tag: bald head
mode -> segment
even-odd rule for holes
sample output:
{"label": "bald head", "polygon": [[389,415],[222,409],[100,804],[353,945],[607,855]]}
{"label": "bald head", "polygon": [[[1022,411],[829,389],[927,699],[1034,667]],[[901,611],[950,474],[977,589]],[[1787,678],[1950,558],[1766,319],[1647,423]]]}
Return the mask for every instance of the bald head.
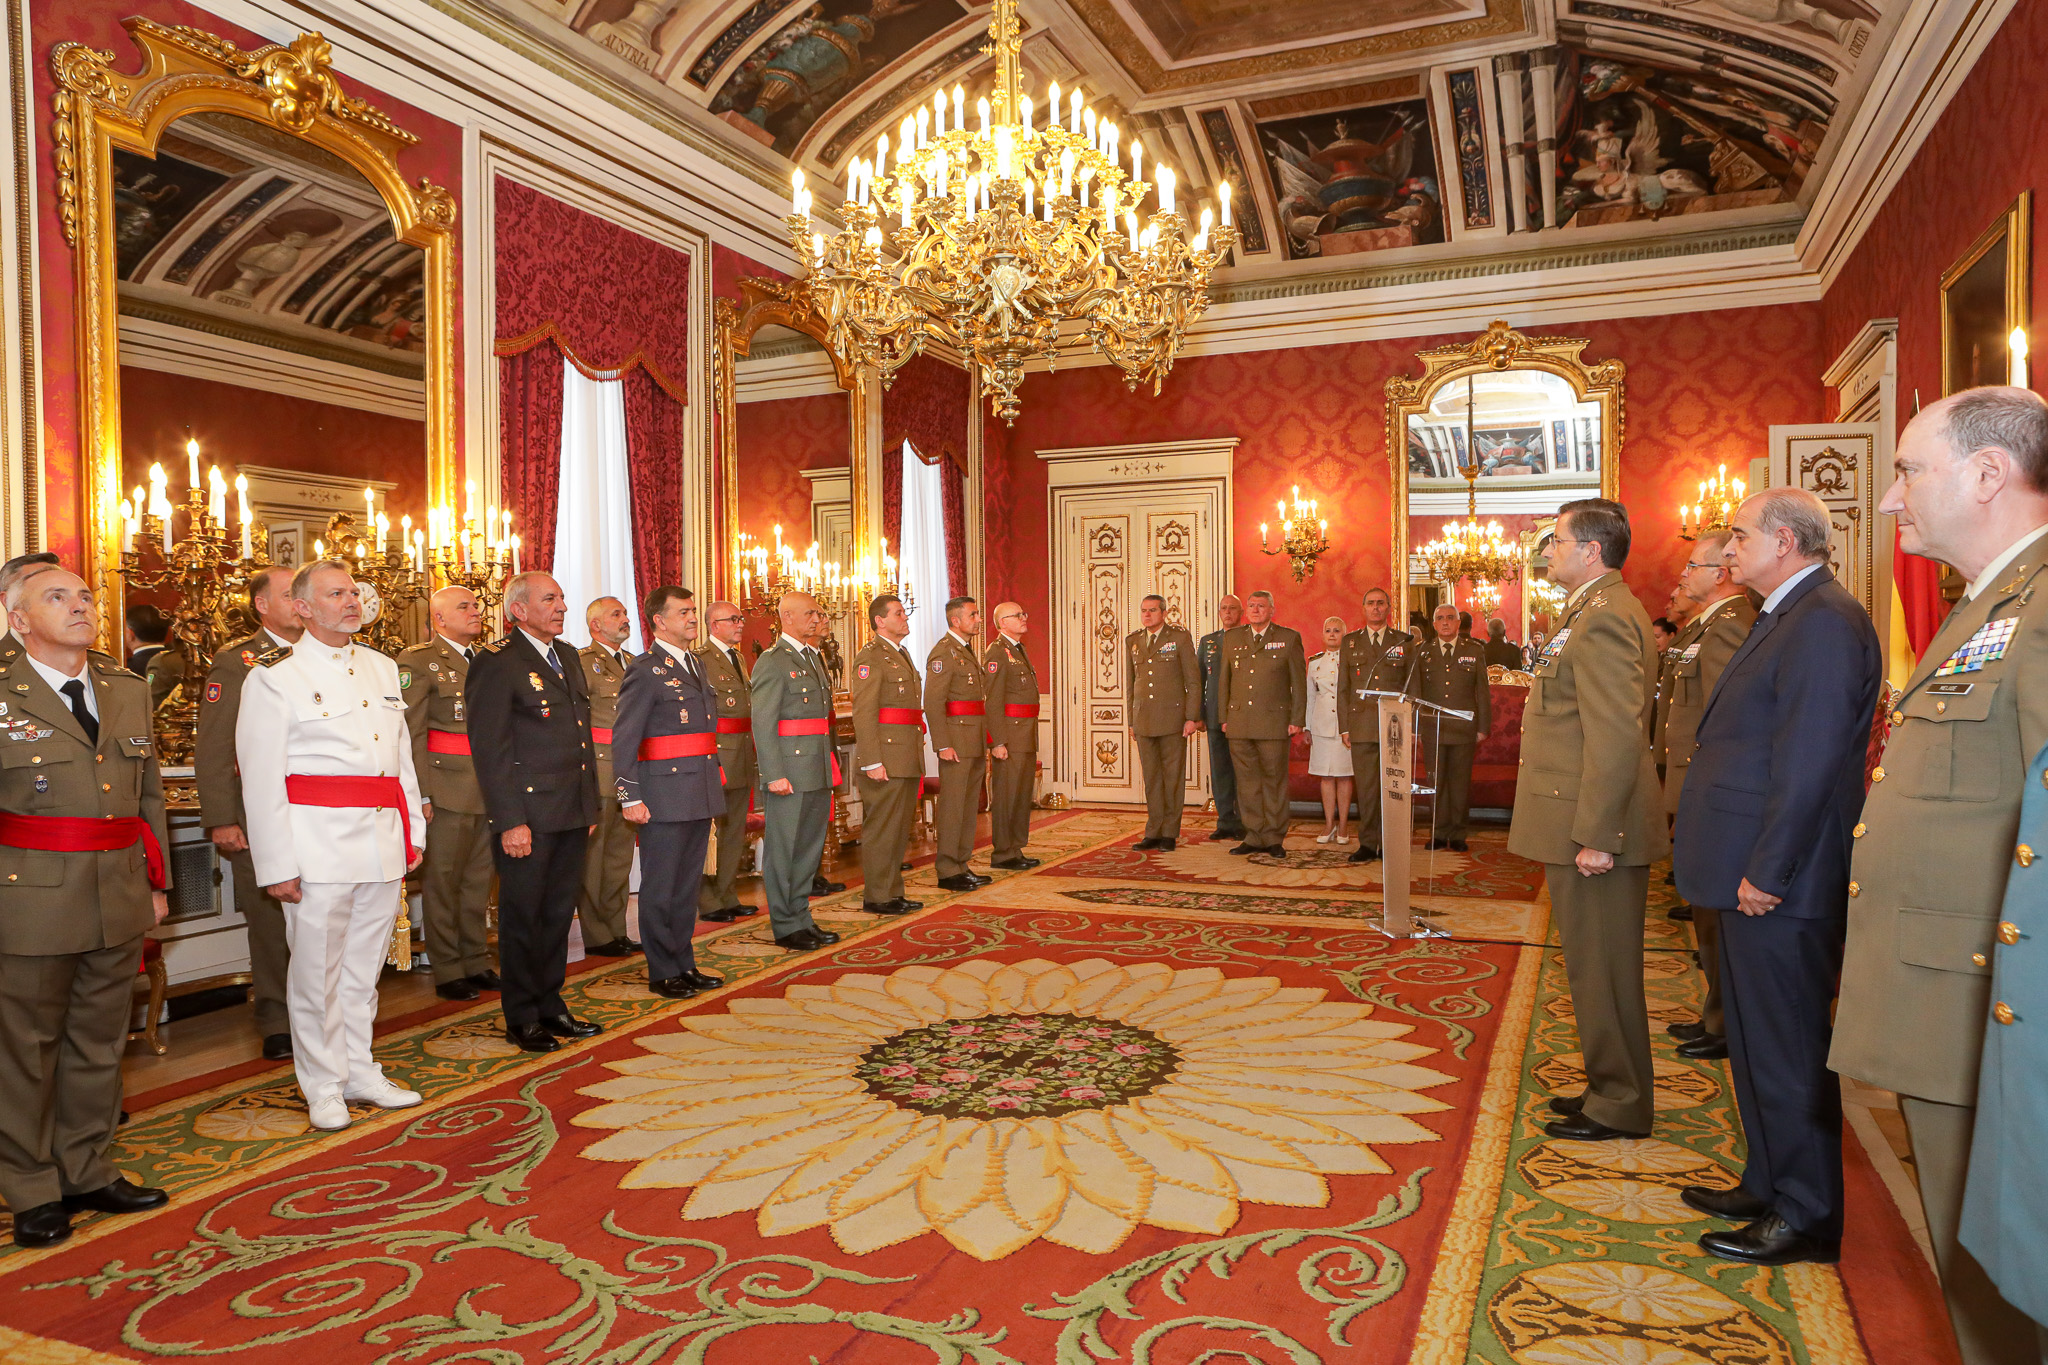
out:
{"label": "bald head", "polygon": [[744,616],[733,602],[713,601],[708,608],[705,623],[706,630],[713,640],[728,648],[737,648],[744,632]]}
{"label": "bald head", "polygon": [[1013,639],[1020,639],[1028,632],[1028,615],[1020,604],[1012,601],[997,603],[994,614],[994,623],[997,630]]}
{"label": "bald head", "polygon": [[1217,607],[1217,618],[1219,626],[1224,629],[1231,629],[1240,624],[1243,618],[1243,604],[1240,598],[1232,594],[1225,594],[1219,599]]}
{"label": "bald head", "polygon": [[451,585],[436,591],[429,600],[433,629],[452,643],[463,648],[471,647],[482,634],[482,616],[480,606],[474,593],[466,587]]}
{"label": "bald head", "polygon": [[778,603],[778,615],[782,631],[793,638],[808,643],[818,638],[824,627],[824,615],[816,599],[809,593],[793,591],[783,594]]}

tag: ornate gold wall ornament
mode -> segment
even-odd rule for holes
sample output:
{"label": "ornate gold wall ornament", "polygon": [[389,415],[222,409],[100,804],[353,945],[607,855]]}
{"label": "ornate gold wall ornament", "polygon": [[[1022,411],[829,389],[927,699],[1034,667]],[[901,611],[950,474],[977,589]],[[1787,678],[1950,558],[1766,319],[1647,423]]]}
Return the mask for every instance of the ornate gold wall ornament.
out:
{"label": "ornate gold wall ornament", "polygon": [[319,147],[354,168],[379,193],[391,215],[396,239],[421,248],[425,258],[425,349],[427,502],[453,505],[460,490],[455,435],[453,338],[455,326],[454,198],[447,189],[424,179],[408,184],[395,158],[418,140],[377,108],[344,92],[330,68],[331,47],[317,32],[249,51],[217,35],[132,17],[122,22],[143,57],[142,70],[129,76],[112,70],[115,53],[62,42],[51,51],[53,128],[59,215],[66,242],[73,247],[82,474],[79,515],[85,549],[81,566],[100,606],[100,645],[110,648],[118,637],[121,524],[118,310],[111,202],[111,155],[115,147],[152,157],[168,126],[188,114],[223,113],[274,127]]}

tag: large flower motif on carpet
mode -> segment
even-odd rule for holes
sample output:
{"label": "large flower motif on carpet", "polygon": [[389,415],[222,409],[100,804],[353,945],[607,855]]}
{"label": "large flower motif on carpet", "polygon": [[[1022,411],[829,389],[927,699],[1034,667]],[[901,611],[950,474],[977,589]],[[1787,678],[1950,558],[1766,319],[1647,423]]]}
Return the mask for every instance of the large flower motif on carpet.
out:
{"label": "large flower motif on carpet", "polygon": [[729,1013],[681,1017],[683,1032],[639,1038],[648,1054],[608,1064],[622,1074],[580,1092],[610,1102],[574,1117],[576,1125],[617,1130],[584,1150],[587,1157],[635,1164],[623,1187],[694,1187],[682,1216],[702,1220],[755,1209],[763,1236],[827,1226],[843,1251],[866,1253],[933,1231],[983,1261],[1003,1258],[1040,1238],[1089,1253],[1115,1250],[1138,1224],[1214,1236],[1234,1226],[1242,1203],[1324,1207],[1327,1175],[1390,1172],[1374,1146],[1431,1141],[1439,1135],[1410,1116],[1450,1107],[1422,1093],[1455,1077],[1413,1063],[1435,1050],[1403,1039],[1413,1026],[1374,1019],[1371,1005],[1325,1002],[1323,989],[1284,986],[1276,978],[1090,960],[1072,963],[970,961],[949,969],[917,966],[791,987],[780,997],[732,1000]]}

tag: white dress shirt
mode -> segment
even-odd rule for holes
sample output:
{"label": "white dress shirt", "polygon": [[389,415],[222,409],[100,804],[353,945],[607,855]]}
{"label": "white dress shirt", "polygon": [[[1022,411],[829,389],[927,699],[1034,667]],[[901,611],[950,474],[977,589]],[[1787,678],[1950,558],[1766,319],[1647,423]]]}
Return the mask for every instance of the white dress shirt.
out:
{"label": "white dress shirt", "polygon": [[1808,565],[1789,576],[1771,593],[1766,597],[1762,609],[1765,613],[1773,611],[1799,582],[1814,572],[1824,570],[1826,566],[1823,562]]}
{"label": "white dress shirt", "polygon": [[1983,571],[1970,583],[1967,596],[1973,599],[1992,586],[1995,579],[2023,553],[2036,543],[2044,534],[2048,534],[2048,525],[2044,525],[2022,536],[1987,565]]}
{"label": "white dress shirt", "polygon": [[68,704],[68,700],[63,691],[64,685],[72,680],[85,682],[84,696],[87,709],[97,722],[100,715],[95,692],[89,673],[89,658],[81,663],[80,671],[75,675],[65,675],[34,657],[25,650],[23,655],[45,682]]}

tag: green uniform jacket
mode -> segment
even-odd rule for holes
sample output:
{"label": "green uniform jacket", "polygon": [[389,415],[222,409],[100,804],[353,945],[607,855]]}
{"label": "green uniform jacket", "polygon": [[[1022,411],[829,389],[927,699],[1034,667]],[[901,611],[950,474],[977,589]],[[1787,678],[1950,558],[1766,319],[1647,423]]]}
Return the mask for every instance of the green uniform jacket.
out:
{"label": "green uniform jacket", "polygon": [[1664,808],[1667,815],[1676,815],[1683,782],[1694,752],[1699,721],[1718,678],[1753,626],[1757,613],[1746,594],[1738,593],[1689,623],[1666,650],[1659,700],[1660,722],[1653,742],[1654,760],[1664,766]]}
{"label": "green uniform jacket", "polygon": [[469,661],[437,634],[424,643],[407,648],[398,655],[399,677],[413,749],[415,770],[423,798],[442,810],[466,814],[486,813],[471,755],[432,752],[429,748],[429,733],[436,730],[467,737],[468,731],[464,692]]}
{"label": "green uniform jacket", "polygon": [[[1830,1064],[1833,1069],[1899,1093],[1953,1105],[1973,1104],[1989,1003],[1990,959],[2000,907],[2013,866],[2027,759],[2048,740],[2048,542],[2038,541],[1976,598],[1958,604],[1932,642],[1891,712],[1891,733],[1855,832],[1844,965]],[[1955,660],[1968,642],[1981,667],[1964,671]]]}
{"label": "green uniform jacket", "polygon": [[1484,647],[1469,637],[1458,637],[1452,641],[1450,657],[1446,660],[1440,639],[1431,639],[1409,647],[1420,655],[1414,694],[1421,699],[1456,710],[1472,712],[1473,719],[1441,718],[1441,737],[1438,733],[1439,718],[1433,713],[1418,708],[1414,726],[1426,753],[1437,745],[1469,745],[1484,739],[1491,730],[1490,689]]}
{"label": "green uniform jacket", "polygon": [[1523,722],[1520,768],[1508,847],[1515,854],[1546,864],[1571,864],[1582,847],[1612,854],[1619,866],[1649,865],[1669,851],[1665,817],[1647,737],[1655,647],[1648,615],[1614,570],[1584,586],[1537,658]]}
{"label": "green uniform jacket", "polygon": [[578,655],[589,693],[593,748],[596,760],[597,788],[601,800],[616,800],[616,794],[611,742],[599,738],[600,733],[608,735],[615,725],[619,703],[619,693],[631,655],[623,651],[611,651],[593,643],[579,650]]}
{"label": "green uniform jacket", "polygon": [[150,658],[145,665],[145,676],[148,683],[152,709],[162,704],[183,680],[186,662],[184,654],[176,646],[166,646]]}
{"label": "green uniform jacket", "polygon": [[[986,674],[987,732],[993,744],[1006,746],[1011,759],[1036,752],[1038,741],[1038,713],[1041,692],[1035,670],[1021,646],[998,633],[989,644],[982,659]],[[1029,707],[1028,715],[1007,715],[1006,707]]]}
{"label": "green uniform jacket", "polygon": [[897,722],[883,723],[878,712],[884,707],[916,711],[921,719],[923,705],[920,674],[905,650],[878,637],[871,638],[855,656],[851,692],[855,738],[855,768],[862,771],[876,764],[884,764],[889,780],[922,777],[924,732],[920,725]]}
{"label": "green uniform jacket", "polygon": [[[112,659],[94,652],[86,665],[100,722],[97,745],[89,742],[68,704],[39,674],[23,652],[14,651],[0,669],[0,811],[10,814],[95,819],[141,817],[153,828],[168,876],[170,851],[163,790],[152,734],[148,685]],[[5,890],[0,926],[0,953],[27,956],[81,953],[131,942],[155,922],[143,841],[106,852],[65,853],[0,847],[0,887]]]}
{"label": "green uniform jacket", "polygon": [[1307,700],[1306,659],[1301,634],[1289,628],[1269,622],[1262,639],[1255,639],[1251,626],[1241,625],[1225,633],[1222,644],[1223,666],[1218,710],[1230,740],[1288,739],[1290,726],[1305,727]]}
{"label": "green uniform jacket", "polygon": [[236,730],[242,686],[247,674],[261,656],[279,645],[266,631],[260,631],[225,646],[213,658],[201,696],[196,732],[195,773],[201,823],[204,828],[246,824],[236,753]]}
{"label": "green uniform jacket", "polygon": [[[751,720],[750,674],[742,651],[736,647],[729,656],[722,644],[713,641],[700,643],[695,650],[717,700],[719,719]],[[722,732],[718,736],[718,752],[727,788],[754,786],[758,772],[754,737],[750,731]]]}
{"label": "green uniform jacket", "polygon": [[1180,734],[1187,723],[1202,721],[1202,675],[1195,642],[1189,630],[1170,624],[1161,625],[1155,642],[1148,644],[1149,631],[1142,627],[1126,636],[1125,690],[1128,724],[1139,736],[1158,737]]}
{"label": "green uniform jacket", "polygon": [[1409,681],[1413,639],[1408,633],[1390,625],[1382,630],[1379,646],[1375,648],[1369,630],[1363,628],[1347,633],[1340,648],[1338,676],[1339,687],[1338,712],[1340,733],[1349,735],[1352,743],[1378,742],[1378,698],[1359,695],[1364,691],[1401,691]]}
{"label": "green uniform jacket", "polygon": [[[814,668],[805,657],[785,640],[780,638],[757,658],[751,674],[751,702],[759,785],[764,788],[776,780],[788,780],[796,792],[832,789],[832,692],[821,667]],[[783,736],[776,731],[781,720],[820,720],[827,722],[827,733]]]}
{"label": "green uniform jacket", "polygon": [[950,632],[941,637],[928,656],[925,675],[924,696],[928,730],[934,750],[952,749],[962,761],[985,754],[986,715],[947,715],[946,702],[986,702],[984,676],[971,648]]}

